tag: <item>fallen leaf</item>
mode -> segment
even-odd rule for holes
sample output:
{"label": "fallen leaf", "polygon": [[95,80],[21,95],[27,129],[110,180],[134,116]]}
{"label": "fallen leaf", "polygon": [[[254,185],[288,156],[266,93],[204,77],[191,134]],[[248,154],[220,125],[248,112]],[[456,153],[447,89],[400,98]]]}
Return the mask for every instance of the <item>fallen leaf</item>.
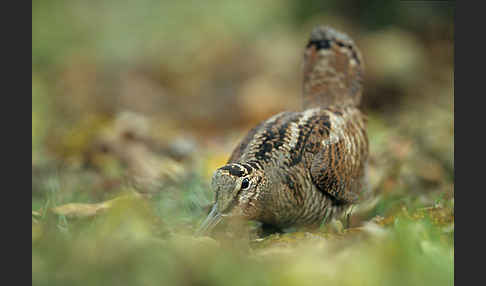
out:
{"label": "fallen leaf", "polygon": [[110,209],[116,202],[127,199],[133,198],[133,196],[140,197],[140,194],[133,193],[135,194],[125,195],[121,196],[114,199],[99,203],[87,204],[89,203],[70,203],[52,208],[49,210],[53,213],[57,215],[62,215],[70,219],[75,219],[88,218],[93,217]]}

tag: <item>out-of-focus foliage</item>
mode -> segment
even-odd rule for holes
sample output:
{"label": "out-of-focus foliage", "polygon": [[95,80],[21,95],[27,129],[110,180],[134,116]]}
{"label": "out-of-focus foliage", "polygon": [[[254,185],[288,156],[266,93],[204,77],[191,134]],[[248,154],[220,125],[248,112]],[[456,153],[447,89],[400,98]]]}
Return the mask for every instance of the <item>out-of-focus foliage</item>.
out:
{"label": "out-of-focus foliage", "polygon": [[[423,1],[202,1],[71,1],[48,0],[33,2],[32,64],[32,263],[33,285],[256,285],[452,285],[454,278],[454,58],[454,3]],[[300,109],[302,52],[311,29],[316,24],[330,25],[351,35],[362,50],[366,66],[363,108],[368,115],[368,132],[371,150],[369,177],[374,199],[358,207],[347,230],[339,220],[310,233],[303,230],[260,238],[257,223],[239,224],[233,229],[222,224],[219,240],[193,237],[192,233],[206,214],[213,197],[209,185],[212,172],[224,163],[237,143],[252,126],[278,112]]]}

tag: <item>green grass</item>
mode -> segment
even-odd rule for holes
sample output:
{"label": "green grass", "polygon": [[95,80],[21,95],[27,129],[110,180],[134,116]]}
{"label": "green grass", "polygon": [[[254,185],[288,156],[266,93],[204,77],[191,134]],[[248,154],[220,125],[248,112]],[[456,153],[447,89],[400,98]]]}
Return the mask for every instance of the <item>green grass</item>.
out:
{"label": "green grass", "polygon": [[[454,11],[452,6],[405,5],[400,1],[382,5],[375,1],[364,6],[342,1],[313,1],[302,6],[302,1],[222,1],[188,2],[143,0],[135,2],[105,0],[96,2],[47,0],[33,2],[32,29],[32,285],[399,285],[454,285],[454,238],[453,19],[447,13]],[[191,235],[205,216],[213,198],[208,177],[236,145],[232,138],[242,137],[256,116],[276,112],[274,98],[290,99],[301,90],[299,57],[311,27],[316,24],[328,24],[358,37],[367,66],[364,98],[370,103],[368,126],[370,149],[370,187],[377,198],[375,203],[357,210],[352,229],[343,229],[339,223],[332,222],[312,232],[301,231],[257,238],[258,224],[253,222],[235,228],[221,226],[216,239]],[[177,135],[194,134],[198,145],[193,153],[180,162],[183,178],[174,184],[165,185],[150,197],[135,196],[133,186],[124,182],[130,175],[130,163],[119,154],[106,154],[95,148],[104,130],[116,130],[116,117],[131,107],[139,116],[153,123],[147,138],[158,146],[145,154],[140,161],[166,156],[157,144],[170,142]],[[405,61],[392,70],[401,76],[387,77],[388,59],[375,51],[391,45],[390,53]],[[263,94],[256,107],[246,94],[247,90]],[[234,126],[210,124],[234,115]],[[211,103],[224,101],[226,109],[236,108],[237,112],[221,113],[221,106]],[[409,62],[409,53],[416,53],[412,58],[429,60]],[[201,115],[187,117],[186,108]],[[171,167],[161,164],[160,174]],[[159,98],[166,98],[168,104],[161,104]],[[206,119],[208,124],[197,124]]]}
{"label": "green grass", "polygon": [[[46,212],[32,224],[32,263],[33,285],[325,285],[454,285],[453,205],[442,198],[435,200],[443,206],[421,211],[418,206],[390,196],[381,200],[369,214],[386,216],[382,221],[359,228],[335,232],[322,229],[313,233],[297,232],[270,236],[263,239],[250,240],[250,235],[227,237],[218,242],[209,238],[196,238],[190,234],[205,215],[204,206],[210,202],[211,195],[203,178],[196,174],[170,192],[160,193],[150,199],[125,194],[106,212],[91,218],[73,219]],[[59,192],[54,178],[46,195],[43,209],[53,206],[58,199]],[[439,219],[437,212],[445,212],[446,221]],[[397,203],[403,207],[394,208]]]}

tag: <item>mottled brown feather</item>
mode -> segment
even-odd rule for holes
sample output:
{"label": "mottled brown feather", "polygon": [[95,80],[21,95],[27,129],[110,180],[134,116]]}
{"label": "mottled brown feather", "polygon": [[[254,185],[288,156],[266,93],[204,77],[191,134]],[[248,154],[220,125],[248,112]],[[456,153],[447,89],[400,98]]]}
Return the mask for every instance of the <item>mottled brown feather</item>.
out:
{"label": "mottled brown feather", "polygon": [[[318,226],[324,219],[341,214],[352,204],[359,203],[366,193],[365,175],[368,153],[368,141],[366,133],[366,119],[358,108],[361,100],[362,88],[363,59],[354,42],[347,36],[328,27],[318,27],[313,30],[304,55],[303,112],[282,112],[261,123],[250,131],[232,153],[226,166],[218,169],[213,177],[212,186],[216,193],[215,213],[217,218],[220,212],[239,215],[281,228],[291,226]],[[248,189],[242,190],[243,180],[247,180]]]}
{"label": "mottled brown feather", "polygon": [[347,112],[342,114],[342,118],[346,117],[344,126],[334,128],[339,128],[341,132],[335,132],[336,139],[324,141],[329,143],[324,144],[312,160],[310,171],[313,182],[321,191],[326,192],[338,200],[344,203],[357,203],[363,195],[364,187],[362,180],[366,166],[366,161],[368,154],[368,140],[364,128],[364,118],[358,110],[350,107]]}

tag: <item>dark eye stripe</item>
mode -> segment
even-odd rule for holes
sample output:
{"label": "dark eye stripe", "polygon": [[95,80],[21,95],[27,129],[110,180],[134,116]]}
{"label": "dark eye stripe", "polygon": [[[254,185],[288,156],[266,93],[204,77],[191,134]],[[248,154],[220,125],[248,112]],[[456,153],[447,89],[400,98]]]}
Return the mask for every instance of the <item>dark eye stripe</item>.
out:
{"label": "dark eye stripe", "polygon": [[260,169],[258,170],[262,169],[258,162],[256,161],[251,161],[247,163],[249,164],[249,165],[256,169]]}
{"label": "dark eye stripe", "polygon": [[247,173],[247,174],[251,174],[253,170],[253,168],[248,164],[243,164],[240,166],[242,166],[246,169]]}
{"label": "dark eye stripe", "polygon": [[244,172],[240,165],[232,164],[220,168],[221,170],[225,170],[229,171],[230,174],[234,176],[241,177],[244,175]]}

